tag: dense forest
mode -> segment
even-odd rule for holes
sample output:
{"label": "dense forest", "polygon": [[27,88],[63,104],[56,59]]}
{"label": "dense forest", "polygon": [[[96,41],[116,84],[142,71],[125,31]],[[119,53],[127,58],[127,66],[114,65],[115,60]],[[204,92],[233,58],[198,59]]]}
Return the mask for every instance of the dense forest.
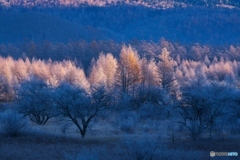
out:
{"label": "dense forest", "polygon": [[[0,71],[1,75],[1,101],[17,102],[19,112],[28,116],[33,121],[39,124],[45,124],[49,118],[61,115],[70,118],[78,128],[82,136],[84,136],[89,122],[106,106],[112,112],[117,111],[118,114],[127,110],[134,112],[143,110],[139,116],[143,114],[151,119],[155,117],[161,118],[162,116],[171,117],[175,120],[179,118],[186,121],[183,126],[191,132],[193,140],[197,139],[202,133],[210,128],[213,132],[213,122],[215,127],[223,127],[223,123],[214,123],[215,119],[220,120],[223,118],[231,117],[229,120],[234,117],[239,118],[238,96],[239,78],[239,62],[235,60],[231,60],[221,57],[220,58],[214,57],[211,61],[206,54],[204,60],[195,61],[185,59],[178,55],[174,61],[166,47],[162,48],[161,54],[154,58],[140,57],[136,50],[129,46],[124,45],[120,52],[119,58],[115,58],[111,53],[106,54],[101,53],[97,59],[91,61],[91,66],[87,77],[85,72],[81,67],[77,67],[75,63],[71,61],[54,61],[50,60],[46,61],[35,59],[29,60],[28,58],[15,60],[10,57],[0,59],[1,63]],[[229,128],[229,121],[225,129]],[[187,116],[196,116],[194,119]],[[196,125],[193,129],[190,125]]]}

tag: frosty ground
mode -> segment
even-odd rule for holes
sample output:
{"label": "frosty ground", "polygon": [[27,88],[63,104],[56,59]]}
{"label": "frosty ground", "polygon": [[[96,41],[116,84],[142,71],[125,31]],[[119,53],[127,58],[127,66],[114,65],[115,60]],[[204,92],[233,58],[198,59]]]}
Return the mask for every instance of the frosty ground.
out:
{"label": "frosty ground", "polygon": [[[114,130],[107,132],[104,130],[96,130],[97,126],[92,126],[89,130],[88,135],[83,139],[73,126],[68,126],[65,131],[63,125],[51,124],[44,126],[37,126],[32,124],[31,128],[27,132],[23,133],[16,137],[7,137],[3,135],[0,136],[0,156],[2,160],[20,159],[29,160],[33,159],[38,160],[49,159],[53,160],[57,159],[80,160],[110,160],[114,159],[118,160],[148,160],[152,159],[161,160],[173,160],[177,159],[181,160],[196,159],[196,160],[211,159],[210,155],[210,151],[221,152],[236,152],[240,153],[240,136],[228,135],[220,134],[211,139],[207,137],[203,137],[196,141],[192,141],[188,138],[184,137],[184,133],[177,133],[173,138],[173,135],[159,131],[154,130],[144,131],[145,132],[139,130],[129,133],[124,130]],[[213,159],[237,159],[240,157],[216,157]]]}

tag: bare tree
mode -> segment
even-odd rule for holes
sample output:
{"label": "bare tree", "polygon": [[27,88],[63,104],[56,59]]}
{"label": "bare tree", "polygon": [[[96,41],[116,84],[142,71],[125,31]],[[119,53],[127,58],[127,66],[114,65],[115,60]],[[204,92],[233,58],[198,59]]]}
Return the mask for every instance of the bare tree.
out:
{"label": "bare tree", "polygon": [[229,104],[232,106],[228,108],[230,109],[228,109],[226,114],[229,116],[228,119],[228,121],[229,119],[231,123],[236,122],[240,119],[240,96],[239,91],[240,93],[239,89],[235,89],[235,90],[231,92],[232,93],[228,95],[231,97],[231,102],[233,103]]}
{"label": "bare tree", "polygon": [[53,100],[51,97],[51,88],[50,88],[42,81],[38,79],[32,79],[32,80],[24,82],[17,91],[17,96],[19,104],[19,112],[30,118],[30,120],[40,125],[45,125],[49,119],[55,116],[55,112],[53,104]]}
{"label": "bare tree", "polygon": [[191,132],[191,136],[194,141],[200,137],[204,130],[205,130],[212,126],[216,120],[218,118],[222,115],[224,107],[226,107],[225,105],[228,101],[226,96],[227,92],[226,88],[222,86],[210,85],[200,86],[194,85],[196,86],[184,87],[183,89],[182,98],[179,105],[180,111],[180,115],[181,119],[180,123]]}
{"label": "bare tree", "polygon": [[92,93],[88,93],[84,90],[68,84],[63,84],[57,88],[55,92],[55,102],[57,106],[57,109],[60,115],[66,117],[72,121],[79,130],[80,134],[81,134],[82,138],[84,138],[88,128],[89,124],[92,120],[99,112],[103,111],[106,107],[110,105],[110,99],[107,92],[104,87],[93,88],[91,92]]}

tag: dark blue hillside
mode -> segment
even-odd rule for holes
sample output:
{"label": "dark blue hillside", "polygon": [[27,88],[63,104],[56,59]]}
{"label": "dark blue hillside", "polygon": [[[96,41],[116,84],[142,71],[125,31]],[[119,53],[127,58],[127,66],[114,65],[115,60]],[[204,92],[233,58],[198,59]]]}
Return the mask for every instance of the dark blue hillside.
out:
{"label": "dark blue hillside", "polygon": [[198,7],[176,8],[164,10],[160,10],[143,7],[123,6],[116,6],[114,7],[91,7],[69,8],[35,8],[29,9],[17,8],[3,9],[0,13],[0,43],[13,43],[25,41],[25,40],[39,42],[45,40],[53,42],[67,42],[70,40],[85,40],[89,42],[93,40],[113,40],[117,42],[123,42],[127,43],[133,40],[142,40],[158,42],[163,37],[170,41],[185,44],[192,44],[196,43],[212,45],[239,45],[240,39],[240,9],[233,9],[213,7]]}
{"label": "dark blue hillside", "polygon": [[48,14],[37,12],[29,11],[31,12],[5,12],[3,10],[0,14],[0,43],[13,43],[25,41],[33,41],[38,42],[46,40],[53,42],[67,42],[70,40],[78,40],[83,39],[87,41],[98,40],[109,40],[113,38],[116,39],[121,39],[121,37],[110,31],[106,29],[102,30],[103,29],[98,29],[91,26],[84,26],[56,16]]}

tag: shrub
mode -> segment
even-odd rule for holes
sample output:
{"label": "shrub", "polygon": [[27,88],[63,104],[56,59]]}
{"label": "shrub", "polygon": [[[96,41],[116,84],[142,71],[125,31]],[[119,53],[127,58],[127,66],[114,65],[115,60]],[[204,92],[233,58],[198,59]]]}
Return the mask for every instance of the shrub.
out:
{"label": "shrub", "polygon": [[27,127],[27,125],[26,121],[23,117],[23,116],[15,112],[9,111],[5,111],[7,112],[2,113],[0,121],[2,122],[0,128],[1,126],[1,129],[2,133],[6,136],[12,137],[16,137],[20,135],[21,134],[26,131]]}
{"label": "shrub", "polygon": [[183,160],[194,159],[198,160],[203,159],[202,157],[204,156],[205,152],[194,150],[186,150],[169,148],[167,144],[165,144],[158,139],[154,139],[146,137],[141,137],[143,138],[135,139],[126,139],[122,141],[123,145],[120,149],[119,147],[119,152],[123,152],[123,153],[121,157],[122,160],[174,160],[179,159]]}
{"label": "shrub", "polygon": [[125,149],[126,154],[125,155],[123,158],[125,160],[148,160],[157,159],[159,152],[161,148],[161,147],[157,142],[150,140],[144,138],[144,140],[142,139],[138,140],[134,140],[128,139],[123,141],[123,145]]}

